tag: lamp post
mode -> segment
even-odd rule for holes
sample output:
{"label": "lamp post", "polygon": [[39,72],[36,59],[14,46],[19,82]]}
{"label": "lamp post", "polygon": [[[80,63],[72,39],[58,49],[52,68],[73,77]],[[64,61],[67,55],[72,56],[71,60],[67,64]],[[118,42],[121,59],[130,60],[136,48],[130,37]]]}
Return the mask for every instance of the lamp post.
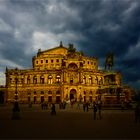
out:
{"label": "lamp post", "polygon": [[15,85],[16,83],[15,88],[15,102],[18,102],[18,96],[17,85],[18,81],[17,74],[16,72]]}
{"label": "lamp post", "polygon": [[101,90],[100,92],[101,86],[101,81],[99,81],[99,87],[98,91],[99,89],[99,94],[98,99],[101,100]]}
{"label": "lamp post", "polygon": [[17,69],[16,67],[16,73],[15,71],[16,76],[15,81],[15,98],[13,110],[12,119],[15,120],[16,120],[20,119],[20,115],[19,112],[20,112],[18,100],[18,92],[17,88],[18,82],[18,76],[17,78],[18,74]]}

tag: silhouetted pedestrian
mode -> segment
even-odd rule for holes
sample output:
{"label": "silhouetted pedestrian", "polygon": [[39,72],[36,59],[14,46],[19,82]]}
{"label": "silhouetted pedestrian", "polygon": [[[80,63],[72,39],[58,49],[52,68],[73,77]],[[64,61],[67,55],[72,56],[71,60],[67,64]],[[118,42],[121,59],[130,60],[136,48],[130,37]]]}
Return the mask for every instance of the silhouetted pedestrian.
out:
{"label": "silhouetted pedestrian", "polygon": [[20,112],[19,104],[16,100],[16,102],[14,102],[13,112]]}
{"label": "silhouetted pedestrian", "polygon": [[95,104],[93,104],[93,108],[94,120],[96,120],[97,107],[97,105]]}
{"label": "silhouetted pedestrian", "polygon": [[89,107],[89,103],[87,101],[86,106],[86,110],[88,113]]}
{"label": "silhouetted pedestrian", "polygon": [[56,104],[52,103],[51,111],[51,115],[56,115],[56,112],[55,105]]}
{"label": "silhouetted pedestrian", "polygon": [[101,108],[102,102],[99,100],[97,105],[98,109],[98,114],[100,120],[102,118],[101,113]]}
{"label": "silhouetted pedestrian", "polygon": [[66,101],[63,101],[63,109],[67,108],[66,107]]}
{"label": "silhouetted pedestrian", "polygon": [[135,123],[140,122],[140,103],[138,103],[135,108],[135,122],[137,122]]}
{"label": "silhouetted pedestrian", "polygon": [[121,101],[121,110],[124,111],[124,107],[125,107],[124,101]]}
{"label": "silhouetted pedestrian", "polygon": [[59,104],[59,108],[62,109],[63,107],[63,103],[61,101]]}
{"label": "silhouetted pedestrian", "polygon": [[80,102],[77,102],[77,109],[80,109]]}
{"label": "silhouetted pedestrian", "polygon": [[32,102],[29,102],[29,108],[32,108]]}
{"label": "silhouetted pedestrian", "polygon": [[46,105],[47,107],[46,102],[42,102],[41,105],[42,110],[46,109]]}
{"label": "silhouetted pedestrian", "polygon": [[71,108],[73,108],[74,102],[75,101],[71,100]]}
{"label": "silhouetted pedestrian", "polygon": [[87,104],[83,103],[83,111],[85,112],[86,105]]}
{"label": "silhouetted pedestrian", "polygon": [[42,101],[41,106],[42,111],[44,109],[44,105]]}

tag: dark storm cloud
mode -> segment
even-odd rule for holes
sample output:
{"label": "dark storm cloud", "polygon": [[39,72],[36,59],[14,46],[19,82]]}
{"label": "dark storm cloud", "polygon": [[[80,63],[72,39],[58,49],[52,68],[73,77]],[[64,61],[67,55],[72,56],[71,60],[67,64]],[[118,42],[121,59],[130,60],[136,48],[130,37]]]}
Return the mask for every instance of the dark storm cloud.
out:
{"label": "dark storm cloud", "polygon": [[9,67],[11,62],[14,68],[16,66],[26,67],[31,66],[31,60],[32,56],[36,54],[37,50],[40,48],[44,50],[56,46],[61,39],[67,47],[67,43],[74,43],[78,50],[83,50],[86,55],[98,57],[100,63],[100,67],[104,67],[104,62],[106,54],[111,51],[114,52],[115,59],[115,63],[114,68],[122,72],[124,80],[128,83],[133,86],[138,87],[140,79],[139,70],[140,34],[140,1],[136,0],[66,0],[68,1],[62,0],[20,0],[8,0],[4,1],[0,1],[0,55],[2,63],[1,68],[4,68],[4,61],[8,62]]}
{"label": "dark storm cloud", "polygon": [[0,33],[0,38],[1,42],[0,49],[1,54],[0,52],[1,60],[2,58],[4,59],[12,61],[18,64],[19,65],[23,66],[27,66],[29,65],[28,61],[29,57],[31,60],[30,56],[26,55],[25,53],[26,45],[27,45],[26,42],[22,42],[18,41],[14,38],[13,39],[13,34],[7,33]]}
{"label": "dark storm cloud", "polygon": [[[115,58],[115,67],[119,69],[118,70],[122,72],[124,80],[128,83],[133,82],[133,86],[135,86],[135,82],[139,81],[140,76],[139,73],[139,66],[140,62],[138,58],[134,59],[128,59],[135,56],[130,56],[127,58],[123,57],[132,52],[129,52],[130,48],[134,49],[135,53],[131,54],[134,55],[136,54],[138,49],[135,50],[135,46],[139,43],[140,27],[139,29],[140,23],[140,2],[138,1],[122,1],[118,0],[112,1],[114,0],[109,0],[107,1],[89,1],[83,5],[82,6],[81,1],[77,1],[81,4],[76,4],[80,7],[80,16],[81,15],[83,27],[82,26],[81,32],[82,30],[85,37],[86,35],[87,39],[88,40],[80,41],[79,43],[82,48],[86,54],[99,57],[101,60],[101,65],[103,66],[104,61],[103,59],[107,53],[111,51],[114,52]],[[123,65],[120,65],[120,60]]]}
{"label": "dark storm cloud", "polygon": [[[115,0],[113,4],[110,0],[107,5],[99,3],[100,2],[93,1],[94,6],[95,5],[97,4],[97,11],[92,11],[90,7],[92,7],[92,6],[91,2],[85,10],[84,8],[82,12],[83,18],[82,23],[84,23],[85,27],[83,27],[84,34],[87,36],[88,47],[91,49],[91,45],[93,49],[93,52],[95,52],[95,55],[104,56],[105,52],[107,53],[110,50],[115,51],[116,54],[121,55],[119,54],[123,54],[128,51],[129,46],[137,43],[139,36],[139,20],[137,19],[137,15],[139,12],[139,6],[136,7],[136,10],[134,10],[132,15],[129,15],[130,16],[128,19],[124,16],[128,16],[127,14],[123,15],[127,7],[126,6],[126,5],[122,6],[120,5],[124,3],[120,1]],[[121,46],[121,52],[119,49]],[[131,6],[130,4],[127,6]],[[96,15],[93,14],[96,13]],[[92,52],[91,55],[93,55]]]}

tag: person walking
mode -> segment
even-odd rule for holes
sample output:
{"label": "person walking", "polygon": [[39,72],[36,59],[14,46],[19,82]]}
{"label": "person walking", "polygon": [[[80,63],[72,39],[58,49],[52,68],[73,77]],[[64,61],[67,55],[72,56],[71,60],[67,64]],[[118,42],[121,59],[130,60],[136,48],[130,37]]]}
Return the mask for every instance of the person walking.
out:
{"label": "person walking", "polygon": [[41,109],[44,110],[44,102],[41,102]]}
{"label": "person walking", "polygon": [[135,108],[135,120],[136,124],[138,121],[140,124],[140,103],[138,103]]}
{"label": "person walking", "polygon": [[29,108],[32,108],[32,102],[30,100],[29,104]]}
{"label": "person walking", "polygon": [[55,105],[56,104],[52,103],[51,111],[51,115],[56,115],[56,112]]}
{"label": "person walking", "polygon": [[90,103],[86,102],[86,109],[87,113],[89,109],[89,104]]}
{"label": "person walking", "polygon": [[98,104],[98,114],[100,120],[102,118],[101,113],[101,107],[102,103],[101,100],[99,100],[97,106]]}
{"label": "person walking", "polygon": [[86,105],[84,101],[83,106],[83,111],[85,112]]}
{"label": "person walking", "polygon": [[125,105],[124,101],[122,99],[121,104],[121,111],[124,111]]}
{"label": "person walking", "polygon": [[80,102],[78,100],[77,105],[77,109],[80,109]]}
{"label": "person walking", "polygon": [[59,109],[63,109],[63,103],[61,101],[59,104]]}
{"label": "person walking", "polygon": [[93,103],[93,110],[94,120],[96,120],[97,107],[97,104],[95,103]]}

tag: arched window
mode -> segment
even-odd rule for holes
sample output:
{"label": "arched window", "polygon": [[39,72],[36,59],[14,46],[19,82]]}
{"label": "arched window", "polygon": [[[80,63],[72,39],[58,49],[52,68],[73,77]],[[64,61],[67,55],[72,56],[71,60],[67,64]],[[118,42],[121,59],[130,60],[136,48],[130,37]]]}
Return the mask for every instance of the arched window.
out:
{"label": "arched window", "polygon": [[48,77],[48,84],[52,84],[52,76],[50,74]]}
{"label": "arched window", "polygon": [[28,76],[27,79],[27,84],[30,84],[30,76]]}
{"label": "arched window", "polygon": [[44,91],[41,91],[41,95],[44,95]]}
{"label": "arched window", "polygon": [[93,77],[89,76],[89,84],[92,84],[92,78]]}
{"label": "arched window", "polygon": [[92,91],[90,89],[89,95],[92,95]]}
{"label": "arched window", "polygon": [[17,77],[15,79],[15,83],[16,85],[19,81]]}
{"label": "arched window", "polygon": [[42,76],[44,75],[40,76],[40,83],[43,84],[44,84],[44,76]]}
{"label": "arched window", "polygon": [[22,72],[21,75],[21,84],[24,84],[24,76]]}
{"label": "arched window", "polygon": [[100,82],[101,86],[103,83],[103,78],[101,77]]}
{"label": "arched window", "polygon": [[86,78],[87,77],[83,76],[83,84],[86,84]]}
{"label": "arched window", "polygon": [[21,83],[24,84],[24,78],[21,78]]}
{"label": "arched window", "polygon": [[89,94],[89,101],[92,102],[92,91],[90,91]]}
{"label": "arched window", "polygon": [[84,91],[84,95],[86,95],[86,91]]}
{"label": "arched window", "polygon": [[84,102],[86,102],[86,91],[84,91]]}
{"label": "arched window", "polygon": [[61,77],[62,76],[58,75],[56,77],[56,83],[60,83],[61,79]]}
{"label": "arched window", "polygon": [[70,84],[73,84],[73,78],[71,76],[70,80]]}
{"label": "arched window", "polygon": [[9,81],[9,83],[12,83],[12,78],[10,78]]}
{"label": "arched window", "polygon": [[60,90],[57,90],[56,93],[58,96],[60,94]]}
{"label": "arched window", "polygon": [[31,100],[31,93],[29,92],[27,92],[28,98],[28,102],[32,101]]}
{"label": "arched window", "polygon": [[98,83],[98,77],[96,75],[95,79],[97,85]]}
{"label": "arched window", "polygon": [[33,78],[33,84],[37,84],[37,77],[35,75]]}
{"label": "arched window", "polygon": [[78,69],[78,66],[74,63],[70,63],[68,66],[68,68],[73,70]]}
{"label": "arched window", "polygon": [[50,95],[52,95],[52,91],[49,90],[48,93]]}

